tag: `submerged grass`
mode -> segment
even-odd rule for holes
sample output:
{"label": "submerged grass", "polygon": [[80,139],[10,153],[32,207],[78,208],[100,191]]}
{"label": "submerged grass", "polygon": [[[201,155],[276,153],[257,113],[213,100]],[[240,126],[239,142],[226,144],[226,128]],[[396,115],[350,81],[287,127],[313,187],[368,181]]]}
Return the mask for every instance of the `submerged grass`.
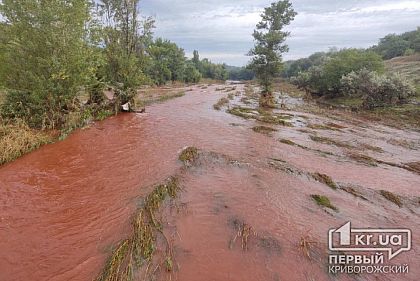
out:
{"label": "submerged grass", "polygon": [[281,143],[293,146],[297,145],[296,143],[290,140],[286,139],[280,139],[279,142],[281,142]]}
{"label": "submerged grass", "polygon": [[25,154],[30,152],[36,149],[45,144],[53,142],[55,138],[47,133],[29,128],[25,122],[19,120],[12,123],[4,124],[0,123],[0,165],[1,165],[14,160],[20,157]]}
{"label": "submerged grass", "polygon": [[400,197],[397,195],[391,192],[383,190],[382,191],[381,189],[380,194],[384,197],[389,201],[395,204],[399,207],[401,208],[403,205]]}
{"label": "submerged grass", "polygon": [[[159,232],[163,235],[161,223],[156,217],[156,213],[159,209],[162,203],[168,198],[175,198],[180,188],[177,177],[171,177],[163,184],[159,185],[145,198],[143,206],[139,209],[132,222],[132,232],[129,238],[122,241],[113,252],[101,274],[96,280],[99,281],[133,280],[134,276],[134,269],[143,265],[150,263],[156,250],[156,239]],[[171,253],[165,259],[172,261]]]}
{"label": "submerged grass", "polygon": [[269,135],[273,132],[279,131],[275,129],[270,127],[262,126],[256,126],[252,128],[253,131],[259,133],[267,135]]}
{"label": "submerged grass", "polygon": [[346,155],[351,159],[354,160],[360,163],[366,164],[370,166],[377,166],[378,164],[377,160],[369,156],[352,152],[351,152]]}
{"label": "submerged grass", "polygon": [[310,135],[310,139],[313,141],[321,143],[330,145],[334,145],[338,147],[348,148],[349,149],[354,147],[349,144],[335,140],[330,138],[313,135]]}
{"label": "submerged grass", "polygon": [[293,124],[287,120],[291,119],[290,115],[272,113],[264,110],[260,108],[256,109],[247,107],[235,107],[228,110],[227,112],[233,115],[246,119],[253,119],[265,123],[275,125],[280,125],[284,126],[293,127]]}
{"label": "submerged grass", "polygon": [[331,209],[335,211],[338,211],[338,208],[331,203],[328,197],[321,195],[311,195],[311,198],[320,206],[322,206]]}
{"label": "submerged grass", "polygon": [[221,110],[222,107],[228,104],[229,104],[229,99],[228,99],[224,97],[220,99],[217,103],[213,105],[214,109],[219,110]]}
{"label": "submerged grass", "polygon": [[237,239],[240,238],[241,240],[241,247],[244,251],[248,250],[249,246],[249,237],[252,236],[257,236],[257,234],[251,225],[250,225],[245,222],[241,221],[235,218],[232,222],[234,228],[235,228],[236,232],[234,236],[231,240],[229,246],[230,249],[232,249]]}
{"label": "submerged grass", "polygon": [[405,165],[406,169],[415,173],[420,174],[420,161],[418,162],[414,162],[406,163]]}
{"label": "submerged grass", "polygon": [[185,96],[185,91],[179,91],[179,92],[163,94],[155,96],[149,97],[136,97],[136,104],[138,107],[142,107],[151,105],[157,103],[162,103],[169,100]]}
{"label": "submerged grass", "polygon": [[194,147],[188,147],[184,149],[179,156],[179,160],[185,164],[185,165],[189,165],[193,163],[198,157],[199,156],[198,149]]}
{"label": "submerged grass", "polygon": [[335,190],[338,188],[337,184],[332,180],[330,176],[316,172],[310,175],[317,181],[325,184]]}

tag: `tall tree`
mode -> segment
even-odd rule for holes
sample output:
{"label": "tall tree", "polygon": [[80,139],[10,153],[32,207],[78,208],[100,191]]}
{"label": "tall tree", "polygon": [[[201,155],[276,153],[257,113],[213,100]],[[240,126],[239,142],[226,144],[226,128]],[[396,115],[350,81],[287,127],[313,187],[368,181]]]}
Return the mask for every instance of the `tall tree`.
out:
{"label": "tall tree", "polygon": [[145,78],[141,57],[145,51],[147,43],[151,41],[152,31],[154,27],[154,19],[148,18],[143,22],[139,20],[139,0],[102,0],[99,4],[99,14],[104,26],[103,33],[107,63],[105,74],[109,83],[116,85],[121,85],[124,90],[134,88],[144,82]]}
{"label": "tall tree", "polygon": [[284,44],[286,39],[291,33],[284,31],[284,27],[290,24],[294,19],[297,14],[292,7],[292,4],[287,0],[272,3],[270,7],[265,8],[264,12],[261,16],[261,21],[257,24],[253,34],[255,42],[254,48],[250,51],[249,55],[253,57],[249,65],[250,68],[254,70],[259,81],[263,89],[260,101],[261,106],[271,106],[274,104],[274,100],[271,87],[273,78],[280,73],[282,65],[282,54],[288,51],[288,46]]}

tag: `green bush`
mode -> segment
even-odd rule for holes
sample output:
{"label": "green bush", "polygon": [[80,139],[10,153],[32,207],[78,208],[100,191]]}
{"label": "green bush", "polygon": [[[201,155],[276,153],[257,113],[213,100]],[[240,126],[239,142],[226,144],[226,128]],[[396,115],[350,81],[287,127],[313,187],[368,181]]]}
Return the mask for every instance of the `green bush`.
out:
{"label": "green bush", "polygon": [[12,90],[9,90],[6,94],[4,102],[1,107],[1,117],[7,119],[20,119],[25,121],[31,128],[56,128],[63,122],[61,114],[59,114],[61,107],[58,97],[53,98],[48,96],[44,97],[41,95],[33,93],[35,92]]}
{"label": "green bush", "polygon": [[364,101],[364,107],[369,109],[391,105],[401,104],[407,101],[411,97],[416,96],[416,88],[408,80],[401,76],[396,74],[386,75],[382,75],[364,69],[358,72],[353,72],[345,76],[341,80],[342,92],[349,95],[358,96],[362,97]]}
{"label": "green bush", "polygon": [[184,81],[188,83],[197,83],[201,80],[202,76],[201,74],[196,68],[193,64],[187,64],[186,69],[185,67]]}
{"label": "green bush", "polygon": [[299,75],[292,81],[299,87],[309,92],[323,96],[336,97],[340,96],[341,92],[341,78],[353,71],[358,71],[362,69],[366,69],[372,71],[383,72],[384,68],[384,64],[380,56],[374,52],[357,49],[344,49],[337,52],[333,52],[327,57],[322,65],[310,67],[308,71],[299,73]]}

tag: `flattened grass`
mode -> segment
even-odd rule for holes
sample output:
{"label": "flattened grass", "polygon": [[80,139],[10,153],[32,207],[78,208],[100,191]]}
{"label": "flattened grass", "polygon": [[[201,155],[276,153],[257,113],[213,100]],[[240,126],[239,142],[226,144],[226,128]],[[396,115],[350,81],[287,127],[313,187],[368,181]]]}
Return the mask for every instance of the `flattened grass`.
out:
{"label": "flattened grass", "polygon": [[[132,222],[132,233],[128,238],[119,243],[113,252],[100,275],[96,280],[99,281],[110,281],[119,280],[124,281],[129,280],[133,280],[134,276],[134,269],[138,267],[151,262],[156,249],[156,238],[159,233],[163,234],[161,230],[162,226],[161,222],[157,219],[156,214],[159,210],[163,202],[168,198],[175,198],[180,188],[177,178],[171,177],[163,184],[156,186],[154,190],[145,198],[143,206],[139,209]],[[169,253],[165,260],[172,262],[172,258]]]}
{"label": "flattened grass", "polygon": [[16,121],[16,122],[5,124],[0,123],[0,165],[1,165],[14,160],[20,157],[25,154],[30,152],[36,149],[45,144],[50,143],[54,141],[54,137],[42,131],[30,129],[27,124],[22,121]]}
{"label": "flattened grass", "polygon": [[338,211],[338,208],[331,203],[328,197],[321,195],[311,195],[311,198],[320,206],[325,207],[331,209],[335,211]]}

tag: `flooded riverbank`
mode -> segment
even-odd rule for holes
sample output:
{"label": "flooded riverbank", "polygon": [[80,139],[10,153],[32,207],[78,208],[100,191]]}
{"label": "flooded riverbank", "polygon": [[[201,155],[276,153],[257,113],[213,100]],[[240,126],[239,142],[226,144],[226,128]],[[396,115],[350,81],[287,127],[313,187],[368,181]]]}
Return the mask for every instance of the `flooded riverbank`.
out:
{"label": "flooded riverbank", "polygon": [[[180,175],[182,190],[177,201],[184,211],[165,211],[163,230],[170,239],[173,249],[173,269],[169,272],[163,269],[152,271],[158,280],[351,280],[417,280],[420,261],[418,242],[420,206],[420,176],[403,165],[420,160],[420,133],[350,120],[340,120],[292,110],[275,112],[289,115],[290,127],[277,123],[264,123],[261,118],[245,118],[226,113],[227,109],[251,107],[240,102],[246,91],[243,85],[236,85],[231,94],[238,93],[223,110],[217,111],[212,106],[229,93],[215,86],[195,87],[182,97],[149,107],[146,114],[122,114],[78,131],[62,142],[45,146],[36,151],[0,168],[0,270],[0,280],[92,280],[98,277],[114,246],[131,234],[131,219],[141,199],[151,192],[153,186],[178,173],[183,164],[178,159],[179,153],[187,146],[198,147],[203,159]],[[409,227],[413,233],[413,249],[395,258],[396,262],[410,265],[409,275],[392,275],[332,276],[327,269],[327,231],[348,221],[358,227]],[[326,195],[337,210],[317,205],[310,195]],[[401,208],[380,194],[383,190],[398,195],[402,203]],[[315,173],[326,175],[339,187],[334,189],[313,177]],[[267,126],[274,130],[268,134],[252,131],[255,126]],[[136,279],[144,280],[140,273]]]}

